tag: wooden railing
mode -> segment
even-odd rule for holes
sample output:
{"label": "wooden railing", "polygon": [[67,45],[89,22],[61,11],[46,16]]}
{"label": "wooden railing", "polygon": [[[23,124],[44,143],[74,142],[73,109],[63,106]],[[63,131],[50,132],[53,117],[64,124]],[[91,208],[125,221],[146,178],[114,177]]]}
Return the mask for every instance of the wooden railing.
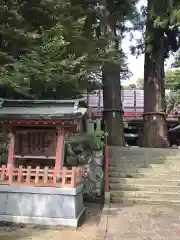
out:
{"label": "wooden railing", "polygon": [[9,167],[8,167],[4,165],[0,167],[0,184],[17,185],[21,186],[25,185],[29,186],[52,187],[73,188],[75,188],[81,184],[82,183],[83,169],[82,167],[72,167],[71,170],[68,169],[64,167],[59,171],[57,172],[55,168],[50,168],[46,167],[42,169],[38,166],[35,168],[31,168],[31,166],[27,167],[28,168],[23,168],[23,166],[19,166],[19,168]]}

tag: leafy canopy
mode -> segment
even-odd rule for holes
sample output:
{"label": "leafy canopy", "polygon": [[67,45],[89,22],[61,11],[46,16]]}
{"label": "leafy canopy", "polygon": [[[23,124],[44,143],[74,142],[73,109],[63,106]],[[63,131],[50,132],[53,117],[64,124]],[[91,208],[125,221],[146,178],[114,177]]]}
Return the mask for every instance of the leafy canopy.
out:
{"label": "leafy canopy", "polygon": [[113,23],[117,32],[115,39],[110,35],[102,37],[101,32],[102,28],[102,8],[98,1],[70,0],[30,0],[9,0],[7,1],[2,1],[0,18],[1,22],[0,29],[1,42],[0,49],[0,71],[1,83],[7,85],[23,95],[35,95],[35,97],[43,98],[46,91],[52,87],[50,96],[53,96],[52,91],[56,92],[57,98],[63,97],[63,99],[69,90],[70,97],[81,93],[87,86],[88,81],[96,81],[97,75],[103,64],[109,61],[117,63],[121,66],[121,75],[125,76],[127,72],[127,66],[125,63],[125,57],[121,49],[114,51],[104,51],[112,40],[118,42],[122,39],[121,33],[124,31],[124,20],[134,18],[136,13],[135,8],[135,1],[113,1],[107,0],[108,17],[105,20],[109,23]]}
{"label": "leafy canopy", "polygon": [[16,90],[22,93],[27,92],[34,87],[37,83],[46,87],[47,84],[51,84],[56,85],[56,82],[62,86],[67,83],[68,88],[71,84],[71,89],[76,88],[80,88],[82,77],[89,75],[85,66],[89,60],[87,57],[94,42],[88,42],[83,37],[86,15],[82,12],[81,6],[73,7],[71,6],[70,2],[57,0],[49,1],[46,0],[42,1],[21,1],[16,1],[4,1],[2,19],[5,19],[6,24],[1,26],[0,33],[4,39],[2,42],[0,51],[1,59],[1,81]]}
{"label": "leafy canopy", "polygon": [[166,88],[169,89],[176,90],[174,91],[180,90],[180,70],[176,69],[178,70],[170,70],[166,72],[165,78]]}
{"label": "leafy canopy", "polygon": [[178,68],[180,68],[180,51],[178,51],[175,57],[175,60],[173,64],[173,67]]}

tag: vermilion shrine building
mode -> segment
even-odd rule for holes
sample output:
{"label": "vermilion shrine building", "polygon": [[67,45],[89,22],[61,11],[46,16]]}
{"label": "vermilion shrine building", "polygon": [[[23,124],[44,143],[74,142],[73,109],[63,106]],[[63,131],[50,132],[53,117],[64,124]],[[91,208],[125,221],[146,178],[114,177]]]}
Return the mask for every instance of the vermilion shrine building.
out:
{"label": "vermilion shrine building", "polygon": [[80,106],[81,100],[54,101],[50,100],[48,101],[10,100],[0,99],[0,122],[2,127],[6,128],[8,133],[10,133],[10,138],[8,160],[7,165],[0,166],[0,197],[1,201],[0,208],[0,221],[7,222],[25,223],[43,225],[59,225],[77,227],[80,219],[84,212],[82,179],[83,171],[82,167],[68,167],[63,166],[64,160],[64,153],[65,135],[83,131],[83,119],[86,114],[86,108]]}
{"label": "vermilion shrine building", "polygon": [[83,131],[83,118],[86,113],[86,108],[80,107],[80,100],[61,100],[63,101],[48,100],[44,101],[40,100],[30,101],[32,100],[8,100],[2,99],[0,103],[1,104],[0,111],[0,123],[10,131],[10,141],[8,159],[8,166],[12,165],[17,167],[20,165],[35,165],[39,164],[42,166],[50,165],[51,166],[55,165],[57,169],[61,168],[63,164],[64,135],[73,133]]}

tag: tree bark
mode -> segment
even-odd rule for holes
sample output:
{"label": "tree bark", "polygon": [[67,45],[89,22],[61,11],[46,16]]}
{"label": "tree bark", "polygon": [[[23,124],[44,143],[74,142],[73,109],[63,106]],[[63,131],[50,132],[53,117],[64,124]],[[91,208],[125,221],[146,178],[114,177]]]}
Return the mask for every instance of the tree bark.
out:
{"label": "tree bark", "polygon": [[[146,27],[146,42],[144,72],[144,123],[142,145],[143,147],[160,148],[164,148],[169,146],[168,142],[167,131],[166,113],[165,108],[165,92],[164,69],[164,58],[165,54],[164,37],[164,33],[163,29],[158,29],[154,28],[154,23],[151,17],[152,11],[156,11],[156,4],[161,4],[156,0],[148,0],[148,15]],[[159,16],[159,13],[154,12],[155,15]],[[151,39],[151,41],[148,40]]]}
{"label": "tree bark", "polygon": [[[115,146],[125,146],[124,135],[123,113],[122,109],[121,96],[120,72],[120,59],[118,63],[114,63],[110,62],[104,63],[102,70],[103,95],[104,110],[103,115],[106,130],[108,134],[108,145]],[[117,41],[116,25],[117,19],[108,12],[106,0],[100,0],[101,10],[102,8],[101,17],[101,24],[100,22],[102,36],[106,38],[109,42],[109,46],[107,47],[106,51],[110,52],[114,51],[116,54],[119,50],[120,43],[119,38]]]}
{"label": "tree bark", "polygon": [[125,146],[124,135],[123,113],[122,109],[121,96],[120,71],[120,67],[114,64],[108,63],[104,65],[102,73],[103,89],[104,114],[103,115],[107,133],[108,131],[108,145],[114,146],[118,145],[119,146]]}

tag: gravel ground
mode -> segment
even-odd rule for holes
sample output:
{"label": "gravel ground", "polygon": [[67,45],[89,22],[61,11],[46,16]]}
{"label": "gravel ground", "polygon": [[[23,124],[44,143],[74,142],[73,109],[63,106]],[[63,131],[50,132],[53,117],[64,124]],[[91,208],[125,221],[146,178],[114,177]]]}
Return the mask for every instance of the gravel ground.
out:
{"label": "gravel ground", "polygon": [[77,229],[63,228],[65,229],[48,229],[30,226],[22,227],[18,226],[0,226],[0,240],[25,240],[29,239],[36,240],[62,240],[66,239],[81,240],[93,240],[95,237],[96,232],[98,223],[99,223],[102,207],[100,204],[90,203],[92,204],[86,204],[87,208],[86,217],[85,222]]}

